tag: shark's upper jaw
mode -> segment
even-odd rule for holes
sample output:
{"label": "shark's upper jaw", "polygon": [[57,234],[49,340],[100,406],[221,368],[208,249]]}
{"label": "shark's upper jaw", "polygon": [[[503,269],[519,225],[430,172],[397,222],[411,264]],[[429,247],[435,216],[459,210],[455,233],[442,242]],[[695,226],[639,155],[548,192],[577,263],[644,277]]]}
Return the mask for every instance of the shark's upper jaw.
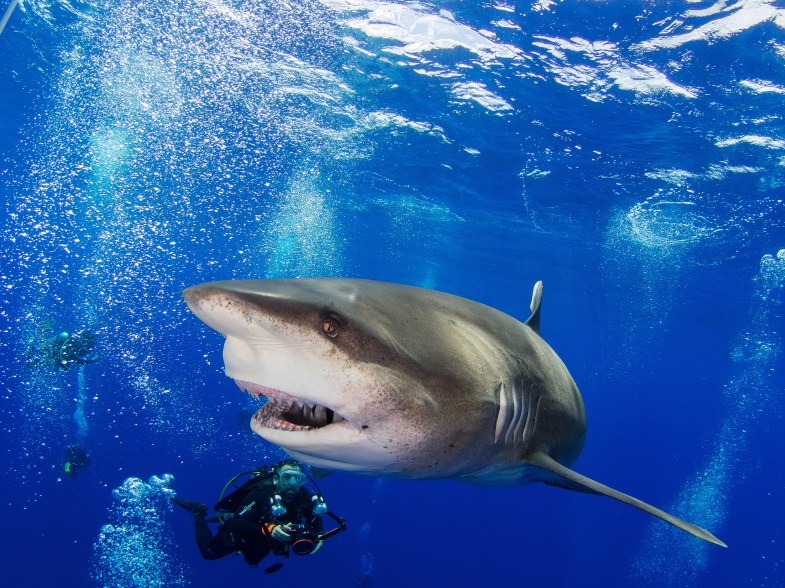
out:
{"label": "shark's upper jaw", "polygon": [[310,431],[323,428],[345,420],[341,415],[337,414],[331,409],[318,403],[299,398],[278,390],[271,389],[255,383],[235,380],[238,387],[256,399],[267,398],[268,402],[253,415],[252,427],[256,429],[273,429],[285,431]]}

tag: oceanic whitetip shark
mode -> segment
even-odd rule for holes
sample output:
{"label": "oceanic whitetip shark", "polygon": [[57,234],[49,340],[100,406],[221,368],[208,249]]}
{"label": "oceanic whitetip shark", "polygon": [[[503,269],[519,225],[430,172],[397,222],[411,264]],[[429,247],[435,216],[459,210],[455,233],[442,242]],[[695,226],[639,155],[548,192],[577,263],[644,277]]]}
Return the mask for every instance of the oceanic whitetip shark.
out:
{"label": "oceanic whitetip shark", "polygon": [[605,495],[640,509],[706,541],[726,546],[709,532],[569,469],[583,448],[586,432],[585,410],[580,392],[563,362],[539,334],[542,283],[535,285],[530,307],[531,315],[525,323],[486,305],[438,291],[374,281],[337,278],[217,281],[188,288],[183,294],[187,305],[202,321],[226,337],[223,354],[226,374],[253,397],[269,399],[251,419],[251,430],[300,460],[317,467],[382,477],[422,479],[447,478],[487,485],[512,485],[539,482],[584,492]]}

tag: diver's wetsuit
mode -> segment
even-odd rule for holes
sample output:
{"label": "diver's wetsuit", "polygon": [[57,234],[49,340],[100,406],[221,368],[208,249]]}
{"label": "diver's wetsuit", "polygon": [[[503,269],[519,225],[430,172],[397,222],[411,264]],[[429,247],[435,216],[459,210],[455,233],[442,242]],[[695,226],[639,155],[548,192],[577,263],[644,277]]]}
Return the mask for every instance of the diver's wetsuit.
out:
{"label": "diver's wetsuit", "polygon": [[234,516],[219,528],[217,533],[214,537],[204,516],[196,516],[196,542],[203,557],[209,560],[217,559],[234,552],[241,552],[248,564],[256,566],[272,549],[282,555],[287,554],[286,547],[270,537],[269,532],[264,523],[284,524],[289,523],[310,525],[318,534],[323,531],[322,517],[312,514],[311,494],[303,487],[289,500],[283,498],[282,503],[286,506],[287,512],[279,517],[274,517],[271,511],[271,500],[277,491],[268,477],[255,484],[247,484],[230,495],[224,500],[229,500],[245,493],[234,511]]}

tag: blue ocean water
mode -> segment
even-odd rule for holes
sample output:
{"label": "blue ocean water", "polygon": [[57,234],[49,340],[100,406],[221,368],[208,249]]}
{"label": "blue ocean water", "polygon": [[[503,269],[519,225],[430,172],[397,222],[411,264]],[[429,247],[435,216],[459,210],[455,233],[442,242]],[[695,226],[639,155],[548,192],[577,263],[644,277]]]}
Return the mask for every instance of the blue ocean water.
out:
{"label": "blue ocean water", "polygon": [[[600,1],[379,2],[370,0],[160,0],[155,3],[61,0],[6,1],[0,11],[10,17],[0,35],[0,186],[2,197],[0,344],[2,384],[3,514],[7,530],[1,556],[5,586],[212,586],[248,582],[316,583],[331,586],[785,586],[785,528],[783,301],[785,294],[785,5],[766,0],[660,2]],[[433,288],[475,299],[525,319],[533,282],[544,280],[542,335],[565,361],[584,395],[590,431],[575,470],[706,527],[730,545],[726,550],[705,543],[615,501],[546,487],[484,488],[448,481],[390,481],[334,474],[319,482],[333,509],[350,525],[312,558],[292,558],[272,577],[234,557],[203,562],[194,544],[190,516],[169,506],[169,493],[212,504],[231,476],[284,455],[247,429],[255,405],[222,374],[221,337],[198,321],[181,301],[183,287],[220,278],[361,276]],[[27,352],[63,331],[94,330],[100,360],[66,371],[28,365]],[[90,467],[72,479],[63,472],[64,448],[76,442],[90,449]]]}

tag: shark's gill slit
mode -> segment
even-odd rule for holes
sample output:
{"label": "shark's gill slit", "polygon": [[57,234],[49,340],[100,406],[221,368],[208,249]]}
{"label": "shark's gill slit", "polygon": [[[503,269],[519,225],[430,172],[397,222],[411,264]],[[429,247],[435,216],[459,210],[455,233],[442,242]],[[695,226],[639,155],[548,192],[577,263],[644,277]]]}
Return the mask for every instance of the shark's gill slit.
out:
{"label": "shark's gill slit", "polygon": [[280,391],[265,387],[251,382],[235,381],[239,388],[257,399],[264,398],[268,400],[255,414],[253,418],[262,426],[274,429],[293,431],[306,431],[323,428],[344,419],[330,408],[295,397]]}

